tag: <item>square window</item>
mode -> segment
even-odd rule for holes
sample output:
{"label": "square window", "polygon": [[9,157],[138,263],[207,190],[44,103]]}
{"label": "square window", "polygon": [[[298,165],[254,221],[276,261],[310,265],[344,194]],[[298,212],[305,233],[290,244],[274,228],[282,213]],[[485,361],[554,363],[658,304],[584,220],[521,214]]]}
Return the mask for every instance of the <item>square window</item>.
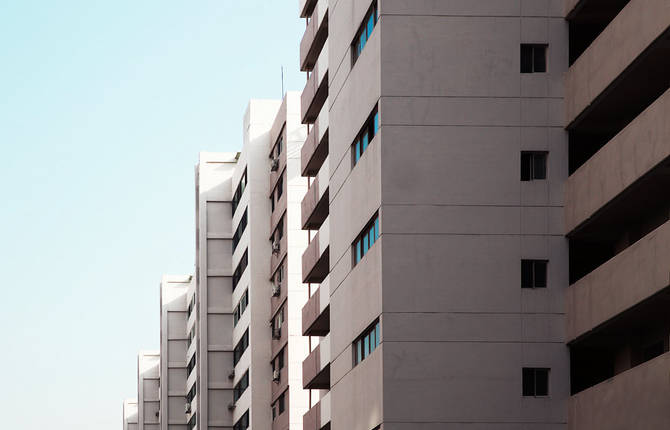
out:
{"label": "square window", "polygon": [[545,180],[547,175],[547,159],[548,153],[539,151],[521,151],[520,174],[521,181],[541,180]]}
{"label": "square window", "polygon": [[521,44],[520,57],[520,69],[521,73],[545,73],[547,70],[547,62],[546,58],[547,48],[547,44]]}
{"label": "square window", "polygon": [[521,287],[525,289],[540,288],[547,288],[547,271],[548,261],[544,260],[521,260]]}
{"label": "square window", "polygon": [[522,373],[523,396],[530,397],[540,397],[549,395],[549,368],[523,368]]}

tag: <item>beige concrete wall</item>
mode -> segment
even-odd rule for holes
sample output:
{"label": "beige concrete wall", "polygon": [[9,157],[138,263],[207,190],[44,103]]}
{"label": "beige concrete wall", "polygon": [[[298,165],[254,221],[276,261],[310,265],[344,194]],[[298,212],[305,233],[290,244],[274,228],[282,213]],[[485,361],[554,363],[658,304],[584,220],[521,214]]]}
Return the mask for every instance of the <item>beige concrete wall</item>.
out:
{"label": "beige concrete wall", "polygon": [[[330,66],[329,115],[330,212],[331,400],[333,428],[369,430],[382,422],[385,429],[455,429],[467,424],[483,429],[520,428],[562,429],[566,427],[569,371],[568,351],[565,345],[564,295],[567,284],[567,243],[563,236],[563,188],[567,175],[567,137],[564,129],[563,76],[567,69],[567,25],[563,17],[564,1],[380,1],[381,19],[359,59],[352,68],[350,45],[370,2],[339,0],[330,4],[329,31]],[[543,399],[521,397],[521,370],[523,366],[552,368],[551,395]],[[353,368],[351,343],[377,316],[381,318],[382,344],[371,356]],[[549,258],[549,284],[547,290],[520,290],[520,259]],[[352,267],[351,243],[376,211],[380,212],[382,237],[357,266]],[[355,167],[351,168],[351,143],[378,101],[382,128]],[[548,43],[548,73],[529,75],[519,74],[520,43]],[[521,150],[549,151],[547,181],[519,182]]]}
{"label": "beige concrete wall", "polygon": [[627,5],[570,68],[566,77],[566,106],[567,110],[566,125],[572,123],[639,55],[670,26],[670,4],[665,0],[632,0]]}
{"label": "beige concrete wall", "polygon": [[126,399],[123,403],[123,430],[138,430],[137,399]]}
{"label": "beige concrete wall", "polygon": [[566,231],[570,232],[592,216],[600,209],[646,173],[670,156],[670,90],[667,91],[573,174],[569,178],[566,184],[566,206],[565,210],[566,220]]}
{"label": "beige concrete wall", "polygon": [[607,430],[620,429],[653,430],[670,428],[670,381],[668,377],[670,370],[670,352],[629,370],[572,397],[569,406],[569,430]]}

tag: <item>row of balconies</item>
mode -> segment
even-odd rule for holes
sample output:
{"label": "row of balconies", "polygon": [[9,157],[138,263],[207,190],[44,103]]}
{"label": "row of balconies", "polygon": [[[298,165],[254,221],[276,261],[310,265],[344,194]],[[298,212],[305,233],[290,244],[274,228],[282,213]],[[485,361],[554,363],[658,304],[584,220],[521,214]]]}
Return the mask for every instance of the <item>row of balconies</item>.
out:
{"label": "row of balconies", "polygon": [[[607,5],[589,0],[566,0],[567,19],[588,21],[585,15],[598,8],[611,8],[600,12],[600,16],[607,19],[596,38],[574,43],[579,50],[566,76],[566,124],[570,134],[571,174],[565,186],[566,233],[576,247],[605,241],[612,248],[613,258],[606,251],[591,271],[568,288],[566,301],[567,339],[573,353],[582,347],[605,351],[605,356],[622,347],[626,356],[625,334],[641,328],[667,330],[661,317],[670,285],[670,221],[655,214],[664,210],[662,205],[656,205],[670,185],[670,82],[667,78],[670,62],[670,3],[664,0],[636,0],[611,2]],[[670,352],[641,363],[630,360],[606,380],[608,369],[589,368],[593,363],[580,364],[579,360],[572,359],[573,374],[594,370],[603,371],[602,381],[572,396],[569,401],[568,429],[573,430],[594,430],[620,428],[670,428],[667,400],[670,396]],[[646,224],[635,239],[614,237],[636,223]],[[580,158],[573,163],[572,154],[581,152]]]}

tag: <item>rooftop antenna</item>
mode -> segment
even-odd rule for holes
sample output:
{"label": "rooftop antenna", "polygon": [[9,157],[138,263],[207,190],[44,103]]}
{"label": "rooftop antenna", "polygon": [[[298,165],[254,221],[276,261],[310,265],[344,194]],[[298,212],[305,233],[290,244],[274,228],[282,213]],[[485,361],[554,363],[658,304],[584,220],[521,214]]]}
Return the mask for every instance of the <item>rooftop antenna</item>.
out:
{"label": "rooftop antenna", "polygon": [[281,97],[283,100],[284,94],[284,81],[283,64],[281,67],[281,78],[282,92]]}

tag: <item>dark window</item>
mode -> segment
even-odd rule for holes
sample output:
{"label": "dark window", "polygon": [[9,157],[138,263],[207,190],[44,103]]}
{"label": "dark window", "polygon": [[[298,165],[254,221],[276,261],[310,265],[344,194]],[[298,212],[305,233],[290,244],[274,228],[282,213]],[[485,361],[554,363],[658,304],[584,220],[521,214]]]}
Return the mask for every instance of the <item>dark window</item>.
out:
{"label": "dark window", "polygon": [[548,260],[521,260],[521,288],[547,288],[547,272]]}
{"label": "dark window", "polygon": [[247,348],[249,343],[249,333],[248,328],[238,342],[233,351],[233,361],[234,365],[236,365]]}
{"label": "dark window", "polygon": [[272,362],[272,369],[273,371],[278,370],[280,370],[284,368],[285,360],[284,355],[285,357],[285,353],[286,347],[284,347],[275,357]]}
{"label": "dark window", "polygon": [[195,307],[196,298],[195,297],[195,293],[192,297],[191,301],[189,302],[188,309],[189,318],[192,312]]}
{"label": "dark window", "polygon": [[521,44],[521,73],[542,73],[546,72],[547,68],[546,60],[547,46],[546,44]]}
{"label": "dark window", "polygon": [[239,222],[235,232],[232,239],[232,248],[233,252],[234,252],[246,228],[247,224],[247,217],[248,211],[246,208],[242,217]]}
{"label": "dark window", "polygon": [[379,217],[377,213],[373,218],[366,226],[361,233],[353,243],[353,249],[354,265],[358,263],[377,240],[380,235]]}
{"label": "dark window", "polygon": [[522,374],[523,396],[549,396],[549,368],[523,368]]}
{"label": "dark window", "polygon": [[245,271],[248,264],[248,250],[245,251],[238,264],[232,276],[232,287],[233,291],[234,291],[242,275]]}
{"label": "dark window", "polygon": [[379,113],[376,106],[373,111],[367,119],[362,129],[357,136],[352,146],[352,156],[353,165],[356,165],[378,131],[379,129]]}
{"label": "dark window", "polygon": [[196,362],[196,356],[195,353],[187,365],[187,375],[190,375],[194,368],[195,368]]}
{"label": "dark window", "polygon": [[283,175],[278,178],[276,187],[277,193],[277,200],[278,202],[283,193]]}
{"label": "dark window", "polygon": [[283,392],[277,399],[273,404],[272,407],[272,419],[273,421],[280,415],[285,411],[285,396],[286,392]]}
{"label": "dark window", "polygon": [[352,66],[360,56],[378,21],[378,16],[377,1],[375,0],[366,14],[357,32],[351,47],[352,51]]}
{"label": "dark window", "polygon": [[521,154],[521,181],[542,180],[546,179],[547,171],[547,152],[535,151],[536,152],[528,151],[523,151]]}
{"label": "dark window", "polygon": [[187,394],[186,397],[186,399],[187,403],[191,403],[195,397],[196,393],[196,384],[194,384]]}
{"label": "dark window", "polygon": [[189,430],[190,430],[194,429],[197,423],[197,421],[196,414],[193,414],[193,415],[190,419],[187,424]]}
{"label": "dark window", "polygon": [[245,373],[235,386],[233,390],[233,401],[236,402],[242,395],[248,387],[249,385],[249,374],[248,369]]}
{"label": "dark window", "polygon": [[249,411],[247,410],[238,421],[234,424],[233,429],[234,430],[246,430],[249,426]]}
{"label": "dark window", "polygon": [[363,334],[353,342],[352,348],[353,354],[353,365],[355,366],[370,355],[378,346],[380,342],[380,324],[378,319],[376,322],[372,324],[369,328],[365,330]]}
{"label": "dark window", "polygon": [[234,326],[236,326],[247,307],[248,305],[249,300],[248,295],[248,288],[244,293],[240,299],[239,303],[238,303],[233,312],[234,322]]}
{"label": "dark window", "polygon": [[275,145],[273,153],[275,157],[279,157],[282,151],[283,147],[283,137],[285,129],[285,125],[284,125],[275,144]]}
{"label": "dark window", "polygon": [[232,199],[232,213],[234,214],[236,210],[242,195],[246,187],[247,183],[247,171],[246,168],[243,174],[237,187]]}

